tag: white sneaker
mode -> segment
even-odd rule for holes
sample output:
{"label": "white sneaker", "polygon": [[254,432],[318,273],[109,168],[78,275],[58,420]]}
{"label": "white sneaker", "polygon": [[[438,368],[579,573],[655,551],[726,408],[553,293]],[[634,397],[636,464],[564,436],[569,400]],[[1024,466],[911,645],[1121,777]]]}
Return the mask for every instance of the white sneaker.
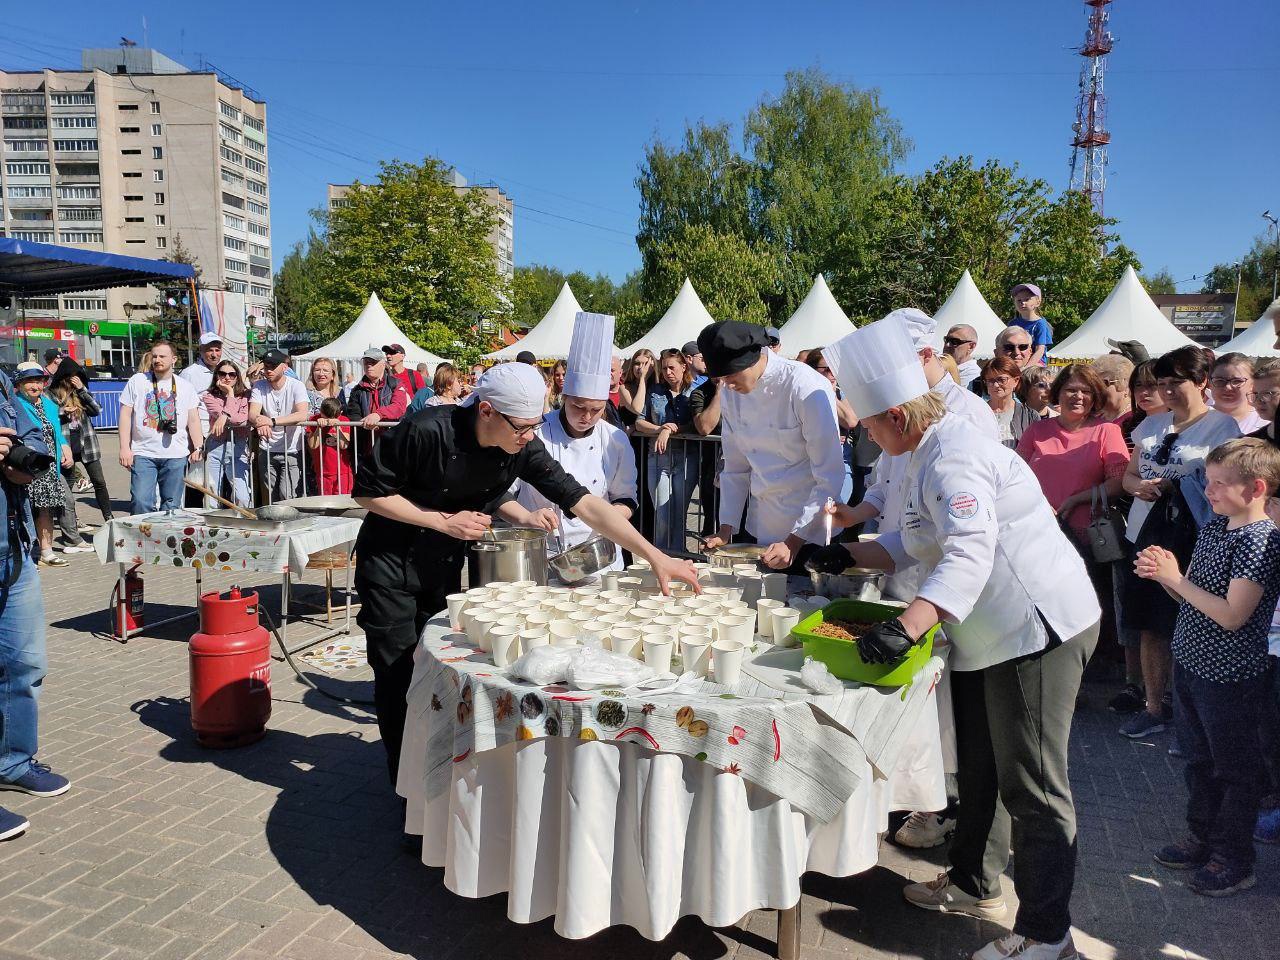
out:
{"label": "white sneaker", "polygon": [[1056,943],[1044,943],[1030,939],[1018,934],[1011,934],[994,941],[972,955],[972,960],[1006,960],[1006,958],[1020,958],[1020,960],[1073,960],[1079,956],[1076,950],[1070,931],[1064,939]]}
{"label": "white sneaker", "polygon": [[1007,914],[1007,906],[1002,896],[980,898],[970,895],[950,882],[948,873],[943,873],[934,881],[910,884],[903,889],[904,898],[912,905],[935,912],[960,914],[988,920],[1000,920]]}
{"label": "white sneaker", "polygon": [[74,545],[57,545],[56,548],[62,552],[67,553],[77,553],[94,552],[94,547],[86,543],[81,543]]}
{"label": "white sneaker", "polygon": [[956,828],[956,820],[935,813],[921,812],[913,812],[894,835],[895,842],[903,846],[919,849],[925,849],[938,846],[946,842]]}

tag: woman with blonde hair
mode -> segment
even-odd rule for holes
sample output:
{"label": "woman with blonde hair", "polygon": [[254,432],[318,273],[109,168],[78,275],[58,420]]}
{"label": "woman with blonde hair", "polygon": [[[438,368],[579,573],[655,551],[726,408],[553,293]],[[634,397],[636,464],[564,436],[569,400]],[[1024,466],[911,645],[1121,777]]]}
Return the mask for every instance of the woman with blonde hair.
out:
{"label": "woman with blonde hair", "polygon": [[318,413],[320,405],[325,398],[341,398],[342,391],[338,378],[338,369],[335,361],[327,357],[320,357],[313,361],[307,382],[310,413],[313,417]]}
{"label": "woman with blonde hair", "polygon": [[657,359],[652,351],[645,348],[638,349],[625,367],[619,390],[622,403],[620,410],[625,424],[630,427],[644,411],[648,391],[657,385]]}

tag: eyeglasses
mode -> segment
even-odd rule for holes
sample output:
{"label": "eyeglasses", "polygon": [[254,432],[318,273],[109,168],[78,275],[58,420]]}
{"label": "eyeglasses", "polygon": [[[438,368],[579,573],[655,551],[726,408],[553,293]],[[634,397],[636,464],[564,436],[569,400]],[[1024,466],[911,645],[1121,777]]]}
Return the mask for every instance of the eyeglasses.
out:
{"label": "eyeglasses", "polygon": [[984,382],[989,386],[1005,387],[1011,382],[1012,378],[1005,376],[998,376],[1000,377],[988,378],[984,378]]}
{"label": "eyeglasses", "polygon": [[1011,354],[1016,353],[1029,352],[1033,349],[1031,344],[1016,344],[1008,343],[1002,346],[1002,352]]}
{"label": "eyeglasses", "polygon": [[1260,401],[1267,402],[1271,402],[1280,399],[1280,390],[1276,389],[1272,389],[1264,391],[1256,391],[1248,393],[1247,398],[1252,402],[1256,402]]}
{"label": "eyeglasses", "polygon": [[1170,433],[1164,437],[1161,444],[1157,449],[1153,457],[1155,464],[1159,466],[1165,466],[1169,463],[1179,436],[1177,433]]}
{"label": "eyeglasses", "polygon": [[517,424],[508,416],[495,408],[495,410],[507,423],[517,437],[532,436],[541,422],[532,424],[522,425]]}
{"label": "eyeglasses", "polygon": [[943,340],[944,346],[949,347],[956,348],[967,344],[972,345],[976,345],[976,341],[957,338],[949,336],[945,336]]}
{"label": "eyeglasses", "polygon": [[222,370],[216,372],[216,377],[220,379],[235,379],[238,375],[236,371],[232,370]]}
{"label": "eyeglasses", "polygon": [[817,372],[825,374],[829,373],[832,369],[828,366],[819,366],[814,368]]}
{"label": "eyeglasses", "polygon": [[1226,388],[1238,389],[1249,381],[1245,378],[1219,378],[1211,378],[1210,383],[1213,388],[1219,390]]}

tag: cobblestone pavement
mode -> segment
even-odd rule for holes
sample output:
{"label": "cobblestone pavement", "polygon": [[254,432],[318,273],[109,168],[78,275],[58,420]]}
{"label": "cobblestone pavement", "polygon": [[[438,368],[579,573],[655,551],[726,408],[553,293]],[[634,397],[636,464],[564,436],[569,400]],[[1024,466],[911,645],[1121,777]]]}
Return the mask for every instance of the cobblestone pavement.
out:
{"label": "cobblestone pavement", "polygon": [[[650,943],[629,929],[612,929],[584,942],[562,941],[547,922],[521,927],[506,920],[504,897],[469,902],[444,890],[440,871],[424,867],[399,849],[398,805],[388,791],[376,726],[367,712],[328,701],[298,683],[284,664],[275,664],[272,732],[258,746],[221,753],[195,747],[189,725],[186,639],[193,621],[174,624],[123,645],[99,636],[114,572],[82,554],[66,569],[44,571],[51,669],[42,696],[42,758],[73,779],[73,790],[51,801],[0,793],[4,803],[32,819],[28,835],[0,845],[0,959],[97,960],[284,957],[305,960],[502,956],[537,958],[753,958],[772,955],[773,915],[752,913],[734,927],[714,930],[688,918],[662,943]],[[1151,851],[1181,834],[1183,791],[1178,761],[1167,756],[1167,735],[1135,743],[1120,738],[1104,705],[1113,687],[1091,683],[1084,688],[1073,739],[1072,774],[1080,825],[1080,863],[1073,907],[1078,944],[1089,958],[1271,958],[1280,942],[1280,853],[1261,849],[1258,887],[1228,900],[1210,901],[1187,892],[1181,877],[1154,867]],[[802,935],[805,958],[961,958],[1001,931],[992,924],[915,912],[900,900],[903,882],[936,876],[944,854],[907,852],[885,842],[877,868],[851,879],[806,878]],[[156,619],[190,601],[190,573],[168,570],[147,574],[148,615]],[[327,689],[357,697],[370,695],[366,672],[347,679],[318,678]],[[279,585],[263,580],[265,602],[277,604]],[[314,572],[297,596],[319,598]],[[209,590],[230,584],[223,574],[205,580]],[[117,469],[112,489],[126,488]]]}

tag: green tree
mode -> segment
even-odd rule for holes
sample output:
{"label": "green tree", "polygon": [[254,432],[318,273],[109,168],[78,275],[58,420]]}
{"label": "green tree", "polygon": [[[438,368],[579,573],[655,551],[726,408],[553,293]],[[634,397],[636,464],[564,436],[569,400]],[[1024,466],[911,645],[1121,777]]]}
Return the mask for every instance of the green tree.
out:
{"label": "green tree", "polygon": [[322,321],[314,314],[320,301],[319,283],[323,257],[323,240],[313,227],[305,241],[297,241],[283,259],[280,270],[275,275],[274,290],[277,313],[276,319],[281,331],[302,333],[316,330]]}
{"label": "green tree", "polygon": [[1207,275],[1201,292],[1208,293],[1236,293],[1238,278],[1239,290],[1237,305],[1237,321],[1242,322],[1251,322],[1261,316],[1273,299],[1273,273],[1280,265],[1274,239],[1264,234],[1260,234],[1254,238],[1248,250],[1237,262],[1218,264]]}
{"label": "green tree", "polygon": [[708,311],[718,319],[734,319],[761,324],[770,322],[769,301],[775,299],[781,278],[781,271],[772,251],[762,245],[754,245],[738,235],[722,233],[706,225],[692,225],[655,246],[656,265],[647,281],[656,294],[655,303],[666,305],[675,297],[687,276],[692,281]]}
{"label": "green tree", "polygon": [[1166,266],[1155,273],[1150,275],[1144,275],[1140,278],[1146,290],[1149,295],[1168,295],[1177,293],[1176,282],[1172,274]]}
{"label": "green tree", "polygon": [[330,212],[316,279],[317,301],[307,315],[321,334],[329,337],[348,327],[374,291],[391,317],[417,344],[435,352],[453,355],[478,344],[480,320],[506,320],[510,312],[510,285],[499,273],[488,235],[495,224],[495,212],[477,191],[457,191],[447,176],[449,168],[429,156],[418,164],[401,161],[382,162],[377,184],[354,183],[348,195],[348,205]]}
{"label": "green tree", "polygon": [[[171,340],[174,344],[176,353],[184,362],[188,351],[198,339],[192,337],[191,327],[198,329],[198,305],[190,301],[192,288],[184,282],[159,288],[154,306],[157,314],[153,321],[158,336]],[[193,254],[184,244],[180,233],[175,233],[168,255],[164,259],[168,262],[185,264],[193,267],[195,274],[195,283],[199,287],[202,270]]]}
{"label": "green tree", "polygon": [[[563,284],[567,282],[584,310],[614,315],[617,322],[616,342],[621,345],[631,342],[648,328],[644,325],[653,321],[640,293],[640,271],[634,271],[620,285],[604,274],[589,275],[582,271],[575,271],[567,274],[557,268],[540,264],[516,267],[513,283],[513,325],[520,329],[529,329],[540,321],[556,298]],[[638,331],[624,339],[624,335],[637,324],[641,325]]]}

